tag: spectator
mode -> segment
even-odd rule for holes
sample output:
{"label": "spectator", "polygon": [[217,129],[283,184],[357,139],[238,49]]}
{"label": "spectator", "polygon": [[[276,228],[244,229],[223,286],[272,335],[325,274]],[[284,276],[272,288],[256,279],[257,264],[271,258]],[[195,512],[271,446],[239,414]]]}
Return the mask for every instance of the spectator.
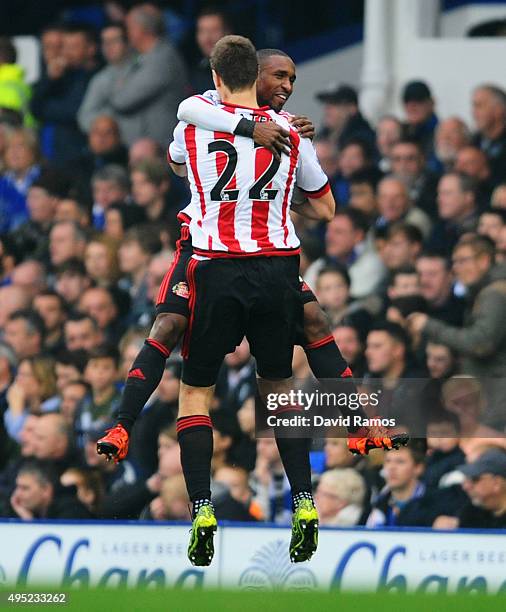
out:
{"label": "spectator", "polygon": [[63,298],[67,304],[71,307],[75,306],[81,295],[91,285],[91,280],[86,274],[86,270],[84,264],[79,258],[71,257],[56,268],[56,272],[55,289]]}
{"label": "spectator", "polygon": [[88,145],[85,151],[78,157],[70,161],[67,170],[69,174],[73,176],[77,184],[75,188],[85,201],[92,203],[93,197],[90,188],[90,181],[95,172],[110,165],[126,166],[128,162],[128,153],[126,148],[122,143],[118,123],[112,117],[105,115],[99,115],[92,122],[88,136]]}
{"label": "spectator", "polygon": [[338,165],[339,169],[339,175],[333,180],[332,185],[336,200],[343,205],[348,203],[350,186],[349,181],[354,173],[367,170],[378,177],[378,175],[373,166],[373,151],[368,143],[360,139],[353,138],[346,141],[340,152]]}
{"label": "spectator", "polygon": [[459,445],[460,441],[460,427],[458,419],[452,414],[444,412],[430,418],[427,427],[427,436],[428,456],[425,471],[422,479],[428,488],[436,488],[440,486],[445,486],[443,480],[445,476],[460,466],[465,460],[465,456]]}
{"label": "spectator", "polygon": [[350,284],[350,278],[345,268],[337,266],[323,268],[319,271],[315,287],[316,295],[320,304],[327,314],[333,326],[337,325],[345,315],[348,303]]}
{"label": "spectator", "polygon": [[69,494],[63,494],[55,481],[54,475],[40,462],[25,463],[21,468],[16,479],[16,487],[10,501],[12,516],[25,520],[31,520],[39,518],[48,519],[85,519],[90,518],[90,514],[82,504]]}
{"label": "spectator", "polygon": [[289,523],[291,512],[291,502],[289,494],[289,485],[283,469],[280,456],[274,438],[259,437],[257,441],[257,458],[255,467],[250,479],[250,484],[254,493],[254,501],[260,507],[262,516],[267,520],[279,523]]}
{"label": "spectator", "polygon": [[429,236],[431,229],[431,221],[428,215],[422,210],[411,203],[408,190],[404,182],[398,178],[392,176],[388,176],[380,181],[378,185],[378,197],[377,197],[379,217],[376,221],[376,228],[384,228],[389,226],[390,224],[402,221],[418,228],[424,237]]}
{"label": "spectator", "polygon": [[54,361],[44,357],[36,357],[21,360],[16,377],[7,394],[8,407],[4,415],[4,421],[9,436],[19,442],[21,431],[28,414],[38,414],[53,411],[57,409],[56,392],[56,381],[54,373]]}
{"label": "spectator", "polygon": [[94,172],[91,180],[93,196],[93,224],[95,228],[99,230],[103,229],[105,221],[105,212],[114,202],[123,203],[127,199],[129,192],[129,184],[128,175],[126,171],[123,167],[116,164],[111,164],[100,169]]}
{"label": "spectator", "polygon": [[34,122],[29,113],[29,102],[31,95],[31,90],[25,79],[25,73],[24,68],[16,63],[17,57],[16,48],[10,39],[6,37],[0,37],[0,109],[6,109],[20,113],[26,126]]}
{"label": "spectator", "polygon": [[69,221],[75,223],[83,229],[89,228],[91,220],[90,219],[90,212],[85,204],[79,199],[72,197],[66,197],[58,201],[54,218],[56,222],[61,221]]}
{"label": "spectator", "polygon": [[492,194],[491,201],[491,208],[506,209],[506,184],[502,183],[497,186],[494,190]]}
{"label": "spectator", "polygon": [[352,208],[362,211],[370,221],[375,221],[377,214],[378,214],[376,192],[378,180],[378,175],[373,171],[369,170],[355,171],[349,178],[349,198],[348,205]]}
{"label": "spectator", "polygon": [[168,520],[186,520],[188,516],[188,508],[189,500],[183,475],[178,474],[165,479],[161,487],[160,496],[163,508],[163,517]]}
{"label": "spectator", "polygon": [[319,513],[319,521],[321,525],[330,526],[350,527],[359,524],[362,516],[366,492],[366,486],[364,481],[357,471],[351,468],[335,469],[324,472],[321,477],[315,492],[315,503]]}
{"label": "spectator", "polygon": [[36,459],[50,462],[54,470],[59,474],[63,473],[69,466],[76,461],[73,446],[73,441],[70,436],[70,431],[66,426],[64,418],[60,414],[53,413],[49,414],[43,414],[37,418],[34,434],[34,448],[33,455]]}
{"label": "spectator", "polygon": [[33,309],[39,314],[43,321],[45,330],[44,343],[44,350],[54,355],[63,348],[63,325],[66,319],[66,306],[62,297],[53,290],[45,290],[38,293],[33,300]]}
{"label": "spectator", "polygon": [[105,216],[104,233],[113,239],[119,241],[123,239],[126,231],[135,226],[144,224],[147,220],[145,210],[138,206],[116,203],[110,205],[105,212]]}
{"label": "spectator", "polygon": [[470,499],[470,503],[463,508],[458,518],[458,526],[462,528],[483,528],[504,529],[506,524],[506,454],[503,450],[491,450],[481,455],[476,461],[459,468],[465,477],[463,487]]}
{"label": "spectator", "polygon": [[12,237],[20,251],[24,253],[26,258],[30,257],[47,263],[49,259],[49,245],[48,234],[54,221],[58,202],[68,193],[69,185],[65,177],[53,171],[45,170],[28,188],[27,202],[29,214],[29,219],[20,226],[13,232]]}
{"label": "spectator", "polygon": [[115,385],[119,361],[119,354],[115,348],[103,346],[90,351],[84,375],[91,388],[91,392],[81,405],[76,420],[76,426],[80,441],[83,441],[82,435],[92,430],[104,430],[112,421],[119,404],[120,395]]}
{"label": "spectator", "polygon": [[217,496],[215,504],[217,516],[222,520],[241,521],[256,521],[262,519],[261,509],[252,499],[252,493],[248,483],[248,472],[243,468],[238,466],[224,465],[215,472],[213,480],[213,485],[224,485],[225,491]]}
{"label": "spectator", "polygon": [[228,19],[225,13],[215,8],[208,8],[201,11],[198,15],[196,21],[196,32],[195,37],[199,52],[200,57],[190,69],[190,81],[192,88],[195,93],[201,93],[211,89],[215,89],[211,74],[211,69],[209,61],[210,56],[215,44],[226,35],[232,33]]}
{"label": "spectator", "polygon": [[433,379],[444,381],[454,374],[456,366],[454,353],[445,345],[434,342],[428,342],[426,346],[426,366],[430,376]]}
{"label": "spectator", "polygon": [[161,161],[155,160],[142,162],[131,169],[132,194],[136,204],[144,209],[148,220],[155,223],[166,221],[169,211],[167,210],[168,206],[167,196],[169,192],[170,184],[166,166]]}
{"label": "spectator", "polygon": [[425,433],[425,417],[423,408],[423,394],[420,386],[407,379],[420,377],[420,373],[417,367],[412,364],[410,350],[410,339],[407,333],[397,322],[385,322],[374,325],[367,337],[367,347],[365,351],[369,375],[377,379],[374,384],[383,390],[376,412],[383,418],[394,419],[397,427],[406,427],[413,435]]}
{"label": "spectator", "polygon": [[33,300],[38,293],[46,289],[46,271],[44,267],[40,262],[28,258],[27,260],[17,265],[12,274],[12,286],[19,287]]}
{"label": "spectator", "polygon": [[7,322],[9,318],[14,312],[28,308],[30,304],[30,298],[25,290],[18,286],[9,285],[11,286],[0,287],[0,302],[3,306],[0,310],[0,329],[4,330]]}
{"label": "spectator", "polygon": [[425,250],[416,261],[416,268],[418,273],[421,293],[427,304],[427,312],[430,317],[458,327],[462,326],[465,303],[461,297],[457,297],[453,290],[454,278],[450,264],[442,252]]}
{"label": "spectator", "polygon": [[15,242],[7,235],[0,235],[0,288],[9,285],[11,281],[11,275],[14,268],[19,261],[19,254]]}
{"label": "spectator", "polygon": [[[109,99],[120,125],[124,117],[131,117],[132,127],[122,136],[129,146],[140,137],[151,137],[165,147],[167,134],[171,134],[177,122],[177,108],[184,95],[186,80],[185,68],[177,52],[164,38],[164,24],[161,12],[151,4],[142,4],[131,9],[126,18],[128,37],[131,46],[138,52],[139,56],[127,78],[117,82]],[[137,121],[134,128],[133,120]]]}
{"label": "spectator", "polygon": [[440,250],[449,255],[461,236],[466,233],[476,231],[478,219],[478,212],[476,198],[476,182],[466,175],[451,172],[443,175],[438,184],[438,196],[437,201],[440,220],[435,224],[428,242],[431,248]]}
{"label": "spectator", "polygon": [[391,171],[391,163],[392,147],[401,139],[402,131],[402,123],[395,116],[389,115],[381,117],[378,122],[376,132],[376,146],[380,155],[380,159],[378,163],[378,167],[382,172],[387,173]]}
{"label": "spectator", "polygon": [[436,128],[435,135],[435,153],[438,160],[442,166],[445,172],[452,171],[458,154],[460,150],[470,144],[471,138],[469,130],[465,122],[461,119],[457,117],[450,117],[439,122]]}
{"label": "spectator", "polygon": [[74,315],[70,315],[64,325],[64,333],[66,348],[70,351],[82,350],[89,351],[94,350],[104,342],[104,336],[102,332],[94,318],[85,314],[78,313]]}
{"label": "spectator", "polygon": [[49,235],[49,247],[51,264],[55,267],[60,266],[73,258],[77,258],[82,259],[86,243],[86,236],[83,230],[75,223],[62,221],[54,224]]}
{"label": "spectator", "polygon": [[334,328],[333,333],[336,342],[340,349],[343,356],[353,373],[354,377],[361,378],[365,373],[367,369],[367,365],[363,349],[363,344],[359,332],[356,327],[352,325],[350,321],[345,319],[341,324]]}
{"label": "spectator", "polygon": [[494,260],[494,250],[489,241],[481,237],[472,236],[462,239],[456,246],[453,253],[453,264],[457,278],[469,291],[469,305],[464,318],[464,327],[457,328],[432,318],[426,314],[415,313],[409,317],[412,333],[422,332],[426,338],[444,344],[462,355],[462,373],[487,379],[499,377],[492,392],[492,385],[488,385],[491,405],[489,407],[488,422],[502,429],[506,423],[504,412],[501,406],[501,380],[506,352],[506,340],[503,322],[503,314],[506,307],[506,297],[502,280],[494,280],[491,271]]}
{"label": "spectator", "polygon": [[381,252],[381,257],[387,269],[391,271],[406,266],[413,266],[417,260],[422,249],[423,236],[420,230],[416,226],[406,223],[398,222],[390,225],[387,232],[385,244]]}
{"label": "spectator", "polygon": [[500,88],[493,85],[481,85],[474,90],[472,98],[472,112],[477,132],[473,136],[473,143],[485,152],[488,158],[492,172],[492,180],[495,185],[504,180],[504,168],[506,164],[506,93]]}
{"label": "spectator", "polygon": [[0,178],[0,232],[6,232],[14,230],[29,218],[26,200],[29,187],[39,176],[41,171],[39,146],[35,133],[25,128],[19,128],[11,133],[8,137],[5,153],[5,172]]}
{"label": "spectator", "polygon": [[324,114],[323,127],[318,136],[331,140],[340,150],[350,138],[359,138],[373,145],[375,141],[374,132],[359,110],[357,91],[349,85],[331,86],[327,90],[316,94],[316,98],[324,104]]}
{"label": "spectator", "polygon": [[506,211],[499,209],[494,209],[483,212],[480,216],[478,224],[477,233],[480,235],[488,237],[495,243],[498,241],[502,228],[506,226]]}
{"label": "spectator", "polygon": [[384,458],[384,475],[386,483],[385,487],[373,503],[373,508],[367,520],[367,527],[393,526],[399,524],[403,512],[409,503],[422,497],[425,493],[426,487],[420,479],[424,466],[424,457],[418,448],[412,446],[389,452]]}
{"label": "spectator", "polygon": [[77,125],[77,113],[89,82],[97,67],[96,57],[97,47],[94,31],[85,25],[66,26],[64,33],[62,53],[47,65],[47,72],[35,86],[31,106],[33,114],[42,124],[41,140],[45,156],[59,166],[64,166],[69,160],[77,157],[85,144],[85,138]]}
{"label": "spectator", "polygon": [[421,81],[410,81],[405,86],[402,94],[402,98],[406,119],[404,127],[407,136],[419,140],[422,146],[426,159],[432,162],[434,143],[434,132],[438,123],[438,119],[434,111],[435,104],[431,91],[425,82]]}
{"label": "spectator", "polygon": [[18,359],[23,359],[28,357],[32,357],[40,353],[43,345],[45,330],[43,321],[39,314],[33,310],[28,309],[24,310],[18,310],[14,312],[9,316],[5,326],[5,332],[4,339],[13,349]]}
{"label": "spectator", "polygon": [[78,111],[78,120],[81,130],[86,133],[90,132],[95,121],[98,117],[109,116],[119,122],[119,130],[122,140],[129,141],[128,136],[129,130],[135,129],[135,119],[126,115],[120,117],[115,115],[111,100],[114,87],[121,83],[123,79],[128,78],[129,73],[133,70],[135,59],[129,47],[126,31],[123,25],[119,23],[114,23],[104,28],[101,32],[101,48],[106,64],[91,80]]}
{"label": "spectator", "polygon": [[[500,430],[494,429],[486,424],[486,417],[489,410],[486,395],[487,388],[490,384],[490,380],[483,380],[483,384],[478,380],[469,376],[461,375],[450,378],[442,386],[442,398],[445,409],[458,417],[460,430],[460,445],[463,451],[469,456],[482,446],[484,438],[490,446],[498,446],[506,450],[506,439]],[[505,416],[501,415],[503,421]]]}
{"label": "spectator", "polygon": [[141,162],[149,160],[160,160],[163,158],[162,147],[157,141],[150,138],[140,138],[132,143],[129,149],[129,166],[132,167]]}
{"label": "spectator", "polygon": [[65,386],[70,383],[81,380],[87,360],[87,356],[86,351],[79,349],[72,352],[64,348],[58,353],[55,359],[56,386],[60,394]]}
{"label": "spectator", "polygon": [[366,238],[368,227],[367,220],[360,211],[353,209],[347,209],[337,212],[333,220],[327,225],[326,238],[326,254],[324,258],[320,258],[309,267],[305,275],[306,282],[311,286],[315,286],[316,276],[321,268],[333,262],[337,262],[347,266],[351,281],[351,297],[360,298],[372,293],[381,280],[384,274],[384,269],[382,263],[371,244]]}
{"label": "spectator", "polygon": [[63,48],[64,32],[64,28],[62,25],[54,23],[47,26],[43,29],[40,36],[42,57],[41,68],[42,73],[47,73],[48,69],[52,71],[55,68],[54,64],[61,62]]}
{"label": "spectator", "polygon": [[484,152],[479,148],[472,146],[465,146],[458,152],[454,167],[454,171],[467,175],[476,181],[476,197],[479,208],[483,210],[489,207],[492,192],[491,173],[488,161]]}
{"label": "spectator", "polygon": [[87,314],[95,320],[99,328],[107,340],[114,343],[121,337],[123,329],[123,323],[118,318],[119,310],[111,291],[105,287],[89,287],[82,295],[79,301],[79,310]]}
{"label": "spectator", "polygon": [[105,493],[104,486],[100,473],[95,470],[73,467],[63,473],[60,479],[61,484],[65,487],[76,487],[77,491],[77,498],[88,511],[93,518],[99,515],[103,498]]}
{"label": "spectator", "polygon": [[76,416],[79,406],[86,396],[90,391],[89,385],[84,381],[76,380],[65,385],[61,391],[60,413],[64,417],[66,425],[73,430],[74,428]]}
{"label": "spectator", "polygon": [[147,282],[148,267],[151,257],[161,249],[161,244],[156,234],[148,225],[129,228],[124,237],[119,250],[120,270],[126,275],[121,282],[121,288],[129,292],[131,300],[128,319],[130,323],[134,323],[146,326],[150,324],[153,313],[153,304],[147,294],[148,287]]}
{"label": "spectator", "polygon": [[118,258],[118,242],[104,235],[98,235],[87,243],[84,255],[84,261],[88,277],[98,286],[109,287],[114,285],[117,281],[120,275],[120,270]]}
{"label": "spectator", "polygon": [[403,181],[407,187],[410,199],[415,206],[421,209],[430,217],[434,219],[437,215],[435,200],[438,176],[426,168],[426,160],[423,148],[419,141],[412,138],[408,138],[404,137],[391,147],[391,173],[397,178]]}

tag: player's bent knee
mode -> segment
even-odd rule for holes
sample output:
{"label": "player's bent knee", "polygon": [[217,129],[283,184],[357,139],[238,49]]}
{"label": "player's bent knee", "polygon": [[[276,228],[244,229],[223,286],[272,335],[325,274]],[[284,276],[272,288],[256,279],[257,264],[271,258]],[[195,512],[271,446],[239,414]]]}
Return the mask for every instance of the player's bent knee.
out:
{"label": "player's bent knee", "polygon": [[315,342],[328,336],[332,333],[330,322],[326,314],[318,303],[313,301],[304,305],[304,334],[308,343]]}
{"label": "player's bent knee", "polygon": [[162,313],[157,315],[150,333],[150,337],[157,341],[170,350],[171,350],[177,345],[187,326],[187,320],[184,316],[173,313]]}

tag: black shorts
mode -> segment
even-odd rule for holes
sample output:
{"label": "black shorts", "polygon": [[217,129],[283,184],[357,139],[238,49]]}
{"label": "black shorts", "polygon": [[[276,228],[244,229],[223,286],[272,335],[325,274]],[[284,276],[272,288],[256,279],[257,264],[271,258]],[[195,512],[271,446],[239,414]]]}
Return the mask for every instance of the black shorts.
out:
{"label": "black shorts", "polygon": [[181,234],[176,244],[176,249],[173,261],[160,286],[156,302],[156,314],[165,313],[175,313],[189,318],[190,314],[189,307],[189,289],[186,274],[186,266],[193,253],[193,249],[188,225],[184,224],[181,227]]}
{"label": "black shorts", "polygon": [[245,335],[248,340],[252,354],[256,359],[258,375],[267,379],[282,379],[291,377],[293,351],[297,330],[302,323],[303,313],[299,277],[299,256],[274,256],[270,257],[199,259],[193,256],[188,263],[187,275],[190,292],[190,320],[183,344],[184,361],[182,379],[188,385],[206,387],[215,384],[218,371],[226,354],[233,351]]}
{"label": "black shorts", "polygon": [[[161,284],[156,302],[156,314],[165,313],[175,313],[189,318],[190,314],[189,305],[189,288],[186,276],[186,266],[193,253],[191,238],[188,225],[184,224],[181,227],[181,235],[176,244],[176,249],[174,259]],[[312,301],[317,301],[316,297],[308,285],[307,285],[299,275],[299,287],[302,303],[306,304]]]}

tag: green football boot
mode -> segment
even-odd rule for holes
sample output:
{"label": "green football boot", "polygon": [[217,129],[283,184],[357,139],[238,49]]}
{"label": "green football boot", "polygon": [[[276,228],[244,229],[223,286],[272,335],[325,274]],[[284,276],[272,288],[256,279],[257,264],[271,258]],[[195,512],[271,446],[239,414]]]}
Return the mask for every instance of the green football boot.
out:
{"label": "green football boot", "polygon": [[303,562],[309,560],[317,549],[318,541],[318,514],[313,502],[308,499],[303,499],[299,503],[292,517],[292,533],[289,551],[291,562],[296,563]]}
{"label": "green football boot", "polygon": [[214,556],[214,545],[213,541],[214,535],[217,529],[217,522],[213,508],[210,504],[206,504],[199,509],[193,521],[188,551],[188,557],[191,563],[195,566],[209,566]]}

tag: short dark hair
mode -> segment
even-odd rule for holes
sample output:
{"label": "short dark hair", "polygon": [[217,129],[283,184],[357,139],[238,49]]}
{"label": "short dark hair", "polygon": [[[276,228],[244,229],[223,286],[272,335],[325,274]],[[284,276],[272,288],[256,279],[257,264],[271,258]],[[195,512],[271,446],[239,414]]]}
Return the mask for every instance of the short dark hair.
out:
{"label": "short dark hair", "polygon": [[347,209],[340,210],[336,213],[335,217],[339,216],[343,216],[348,218],[356,230],[362,230],[366,234],[370,227],[370,223],[366,215],[360,210],[349,207]]}
{"label": "short dark hair", "polygon": [[285,57],[293,61],[291,57],[286,53],[280,49],[270,48],[263,49],[257,50],[257,57],[259,63],[273,56],[278,56]]}
{"label": "short dark hair", "polygon": [[162,247],[156,228],[148,224],[145,224],[140,226],[134,226],[128,229],[123,239],[123,243],[132,242],[130,241],[137,242],[142,250],[149,255],[153,255],[159,252]]}
{"label": "short dark hair", "polygon": [[399,324],[394,322],[388,321],[383,321],[371,326],[370,333],[374,331],[382,331],[386,333],[394,340],[404,345],[406,353],[410,350],[411,346],[410,338],[404,328]]}
{"label": "short dark hair", "polygon": [[404,275],[413,275],[417,276],[417,272],[415,267],[410,265],[404,265],[406,266],[401,266],[392,270],[389,276],[389,287],[394,285],[396,280],[397,276]]}
{"label": "short dark hair", "polygon": [[445,267],[448,271],[451,270],[451,264],[450,260],[447,255],[443,250],[435,248],[427,248],[422,251],[422,253],[418,256],[417,261],[423,258],[432,259],[437,259],[442,261]]}
{"label": "short dark hair", "polygon": [[231,92],[244,90],[254,84],[258,76],[258,61],[255,47],[249,39],[241,36],[232,35],[228,35],[219,40],[216,44],[212,52],[210,59],[210,63],[213,70],[222,78],[224,83]]}
{"label": "short dark hair", "polygon": [[62,364],[62,365],[75,367],[81,373],[83,373],[85,368],[88,356],[84,349],[79,349],[71,351],[66,349],[62,349],[57,355],[55,359],[56,364]]}
{"label": "short dark hair", "polygon": [[483,254],[488,255],[492,263],[494,262],[495,254],[495,243],[487,236],[473,234],[471,235],[464,235],[457,243],[454,247],[453,252],[454,252],[463,247],[471,247],[476,255],[481,255]]}
{"label": "short dark hair", "polygon": [[114,361],[117,368],[120,360],[120,355],[118,349],[114,345],[110,344],[103,344],[89,351],[88,355],[87,364],[93,359],[110,359]]}
{"label": "short dark hair", "polygon": [[443,174],[440,180],[445,177],[452,176],[456,177],[458,181],[460,190],[465,193],[472,193],[475,197],[477,192],[478,187],[478,183],[476,179],[468,175],[461,172],[454,171],[450,171]]}
{"label": "short dark hair", "polygon": [[65,312],[67,312],[68,306],[64,298],[58,293],[53,289],[48,288],[40,291],[35,295],[34,300],[39,297],[53,297],[57,299],[59,303],[60,309]]}
{"label": "short dark hair", "polygon": [[318,279],[325,274],[337,274],[341,276],[348,288],[351,286],[351,281],[349,273],[345,267],[337,263],[325,266],[318,272],[317,279]]}
{"label": "short dark hair", "polygon": [[398,145],[410,145],[416,147],[420,154],[425,155],[424,149],[422,143],[418,138],[411,136],[403,135],[399,140],[392,145],[392,148]]}
{"label": "short dark hair", "polygon": [[24,320],[27,326],[27,330],[30,335],[37,334],[43,339],[45,334],[45,326],[42,318],[35,310],[29,309],[21,309],[15,311],[8,316],[8,321]]}
{"label": "short dark hair", "polygon": [[368,142],[361,138],[353,137],[345,140],[341,147],[341,152],[346,148],[350,146],[356,146],[360,148],[365,161],[369,163],[373,161],[374,153],[372,146]]}
{"label": "short dark hair", "polygon": [[72,22],[64,25],[64,33],[69,34],[81,34],[86,38],[87,42],[97,44],[97,34],[96,29],[92,26],[86,23]]}
{"label": "short dark hair", "polygon": [[365,168],[356,171],[352,173],[348,179],[349,185],[368,184],[371,188],[375,193],[379,180],[379,173],[375,169],[369,168]]}
{"label": "short dark hair", "polygon": [[420,229],[412,224],[400,222],[397,222],[390,225],[387,230],[386,237],[387,240],[397,234],[403,234],[407,241],[411,243],[423,244],[423,235]]}
{"label": "short dark hair", "polygon": [[446,423],[450,423],[455,429],[458,433],[461,431],[460,422],[459,418],[455,414],[445,410],[439,410],[429,414],[428,425],[435,424]]}
{"label": "short dark hair", "polygon": [[36,478],[40,485],[46,486],[50,485],[54,487],[57,485],[57,475],[52,465],[48,462],[31,458],[30,460],[24,461],[18,471],[18,475],[25,474],[31,474]]}
{"label": "short dark hair", "polygon": [[72,257],[67,260],[61,264],[56,268],[56,277],[58,278],[64,274],[69,274],[75,276],[87,276],[86,268],[83,261],[76,257]]}
{"label": "short dark hair", "polygon": [[100,329],[96,320],[90,315],[85,313],[79,312],[72,312],[69,316],[65,322],[65,324],[75,322],[81,322],[85,320],[89,320],[92,324],[93,328],[97,331]]}
{"label": "short dark hair", "polygon": [[218,16],[221,20],[223,25],[223,29],[227,32],[232,31],[232,26],[230,16],[223,10],[216,6],[207,6],[200,11],[197,15],[196,20],[198,20],[203,17],[212,16]]}

